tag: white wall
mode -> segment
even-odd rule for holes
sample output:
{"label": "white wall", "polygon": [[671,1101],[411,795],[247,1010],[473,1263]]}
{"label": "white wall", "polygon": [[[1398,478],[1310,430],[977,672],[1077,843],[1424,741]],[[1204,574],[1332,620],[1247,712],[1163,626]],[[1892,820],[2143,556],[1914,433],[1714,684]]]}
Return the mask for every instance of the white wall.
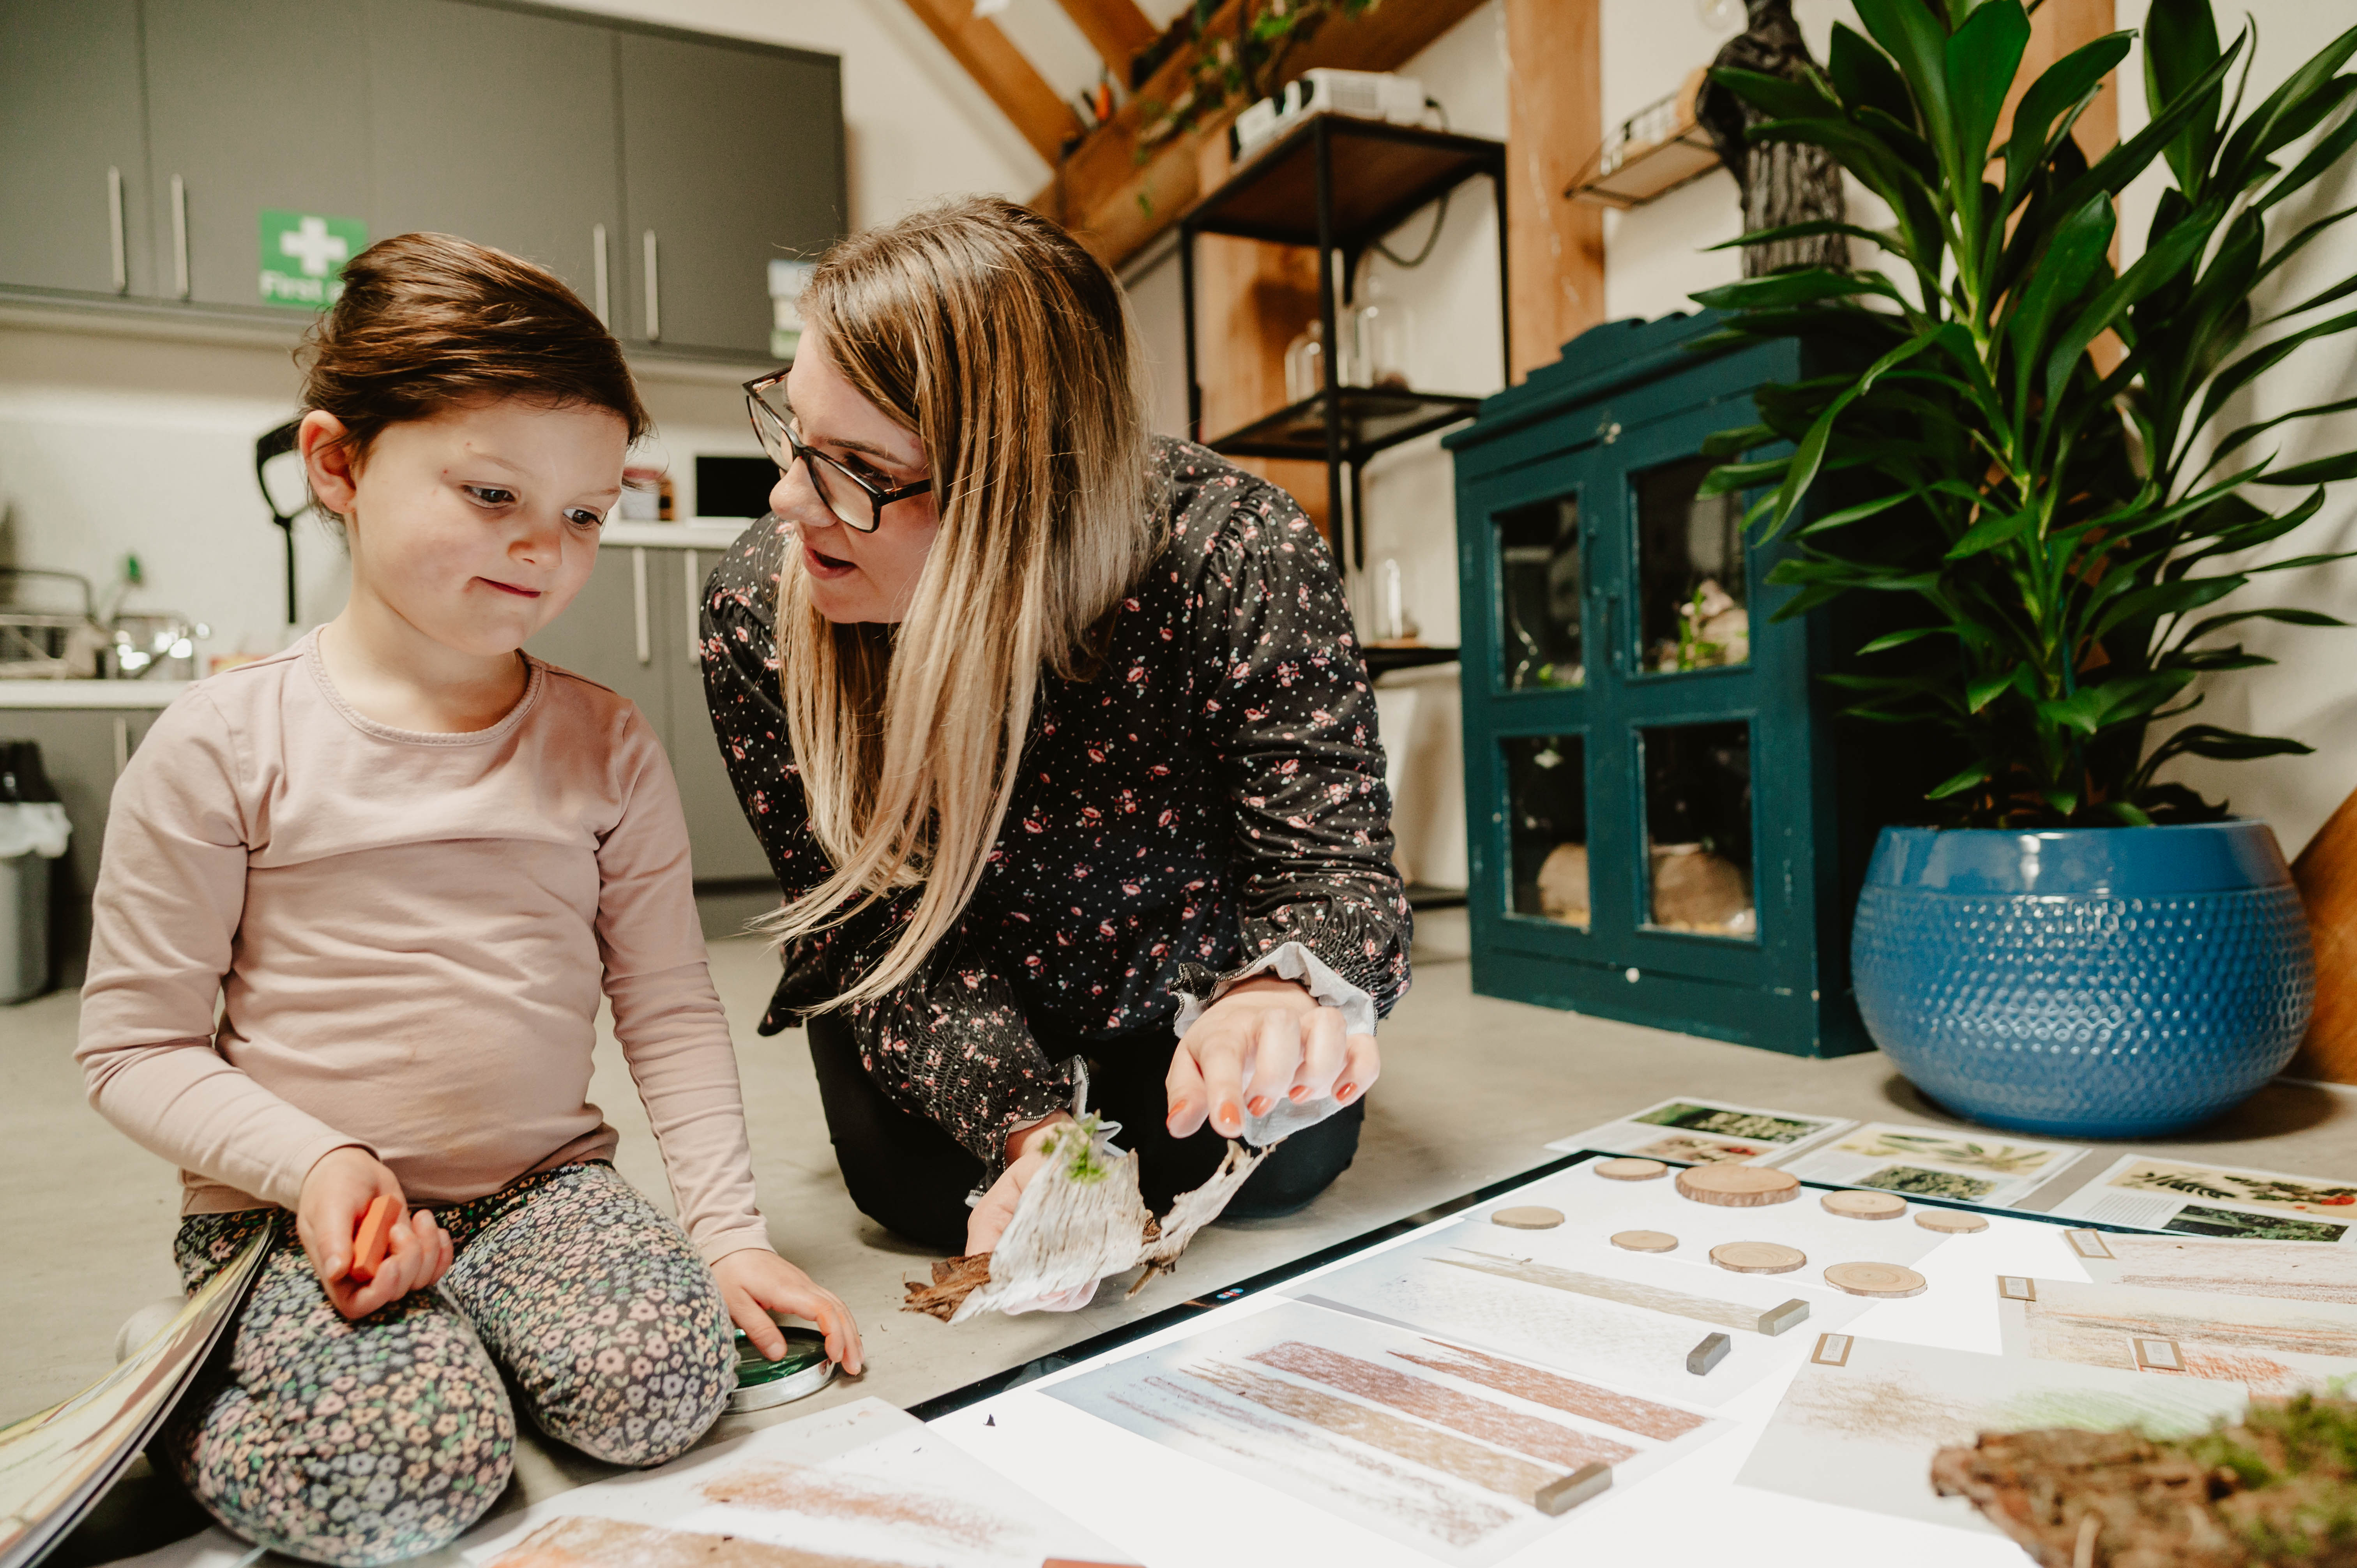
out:
{"label": "white wall", "polygon": [[[180,610],[213,628],[200,655],[276,647],[284,636],[282,546],[253,478],[253,439],[294,413],[300,381],[285,349],[104,336],[23,326],[0,326],[0,563],[62,568],[112,584],[126,553],[140,556],[148,584],[129,604]],[[852,220],[857,227],[888,220],[930,199],[982,190],[1024,198],[1046,181],[1048,168],[900,0],[581,0],[585,8],[673,26],[836,52],[843,59]],[[672,466],[687,504],[695,453],[758,454],[733,387],[667,380],[652,366],[641,390],[659,427],[652,455]],[[304,620],[326,619],[340,607],[346,583],[340,550],[316,523],[305,522],[299,549]],[[1039,8],[1062,18],[1050,0],[1022,0],[1026,21],[1051,38],[1055,28],[1028,13]]]}

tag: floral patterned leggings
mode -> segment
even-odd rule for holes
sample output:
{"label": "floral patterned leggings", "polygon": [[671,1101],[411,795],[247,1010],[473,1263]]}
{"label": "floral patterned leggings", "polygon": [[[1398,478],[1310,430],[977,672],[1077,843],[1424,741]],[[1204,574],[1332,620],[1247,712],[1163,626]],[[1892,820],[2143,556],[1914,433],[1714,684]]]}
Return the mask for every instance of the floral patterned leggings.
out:
{"label": "floral patterned leggings", "polygon": [[189,1291],[232,1260],[264,1225],[276,1225],[280,1237],[238,1318],[227,1363],[217,1359],[166,1430],[165,1449],[195,1498],[234,1533],[296,1559],[358,1568],[434,1550],[452,1541],[487,1510],[509,1480],[516,1427],[503,1368],[522,1405],[545,1433],[599,1459],[630,1466],[660,1464],[683,1452],[717,1419],[735,1386],[734,1331],[713,1275],[683,1231],[601,1161],[527,1176],[490,1197],[434,1210],[454,1241],[455,1262],[435,1290],[416,1292],[360,1321],[346,1321],[327,1299],[296,1238],[294,1214],[274,1208],[189,1217],[178,1231],[175,1257]]}

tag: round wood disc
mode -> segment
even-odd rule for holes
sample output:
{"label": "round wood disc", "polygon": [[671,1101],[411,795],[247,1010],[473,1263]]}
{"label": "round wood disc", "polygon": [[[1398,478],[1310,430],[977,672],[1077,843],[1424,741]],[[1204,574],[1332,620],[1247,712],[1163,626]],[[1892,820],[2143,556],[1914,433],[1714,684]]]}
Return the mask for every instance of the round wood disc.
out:
{"label": "round wood disc", "polygon": [[1985,1217],[1965,1211],[1927,1207],[1915,1210],[1915,1223],[1925,1229],[1944,1233],[1958,1234],[1977,1232],[1987,1229],[1988,1221]]}
{"label": "round wood disc", "polygon": [[1798,1249],[1772,1242],[1745,1240],[1723,1243],[1712,1249],[1709,1255],[1714,1263],[1731,1272],[1749,1273],[1780,1273],[1792,1272],[1805,1266],[1807,1260],[1805,1254]]}
{"label": "round wood disc", "polygon": [[1842,1190],[1826,1194],[1822,1200],[1822,1206],[1826,1211],[1841,1217],[1870,1220],[1897,1219],[1909,1208],[1906,1200],[1895,1194],[1872,1190]]}
{"label": "round wood disc", "polygon": [[1715,1165],[1681,1169],[1675,1179],[1675,1189],[1684,1197],[1702,1203],[1729,1207],[1754,1207],[1792,1201],[1799,1193],[1798,1179],[1783,1171],[1740,1165]]}
{"label": "round wood disc", "polygon": [[1619,1157],[1598,1162],[1593,1168],[1598,1175],[1605,1178],[1619,1181],[1638,1181],[1656,1179],[1667,1173],[1669,1168],[1663,1161],[1635,1157]]}
{"label": "round wood disc", "polygon": [[1566,1216],[1560,1211],[1551,1208],[1536,1206],[1505,1208],[1495,1211],[1489,1217],[1491,1224],[1506,1228],[1532,1230],[1553,1229],[1564,1224]]}
{"label": "round wood disc", "polygon": [[1623,1249],[1641,1252],[1658,1253],[1674,1251],[1680,1245],[1677,1237],[1656,1230],[1637,1230],[1616,1233],[1610,1239],[1611,1244]]}
{"label": "round wood disc", "polygon": [[1911,1297],[1924,1293],[1928,1282],[1919,1273],[1899,1265],[1867,1262],[1853,1262],[1828,1265],[1823,1274],[1827,1283],[1846,1293],[1857,1295],[1887,1298]]}

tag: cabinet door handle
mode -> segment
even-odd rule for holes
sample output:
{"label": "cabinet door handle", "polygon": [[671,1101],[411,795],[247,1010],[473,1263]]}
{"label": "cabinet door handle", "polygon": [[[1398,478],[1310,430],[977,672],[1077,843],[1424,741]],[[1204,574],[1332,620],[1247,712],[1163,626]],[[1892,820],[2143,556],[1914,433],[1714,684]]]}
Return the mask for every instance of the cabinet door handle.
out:
{"label": "cabinet door handle", "polygon": [[643,666],[651,664],[652,654],[650,622],[645,549],[635,547],[632,551],[632,569],[635,631],[635,651],[638,662]]}
{"label": "cabinet door handle", "polygon": [[175,173],[170,183],[175,251],[174,298],[188,300],[191,294],[186,188],[183,176]]}
{"label": "cabinet door handle", "polygon": [[107,171],[112,284],[114,293],[125,294],[128,287],[123,178],[120,167],[110,166]]}
{"label": "cabinet door handle", "polygon": [[608,266],[607,230],[601,222],[593,226],[593,261],[595,311],[601,323],[610,326],[608,290]]}
{"label": "cabinet door handle", "polygon": [[657,236],[653,230],[644,231],[642,241],[644,275],[645,336],[649,342],[659,342],[662,335],[660,307],[659,263]]}
{"label": "cabinet door handle", "polygon": [[697,552],[691,548],[682,552],[683,562],[685,627],[688,652],[692,664],[700,667],[702,652],[700,628],[700,564]]}

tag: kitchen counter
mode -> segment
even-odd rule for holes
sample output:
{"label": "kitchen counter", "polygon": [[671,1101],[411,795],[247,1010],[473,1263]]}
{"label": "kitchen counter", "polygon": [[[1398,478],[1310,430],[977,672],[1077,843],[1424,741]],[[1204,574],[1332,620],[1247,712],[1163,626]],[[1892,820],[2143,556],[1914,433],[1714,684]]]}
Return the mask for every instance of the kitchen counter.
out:
{"label": "kitchen counter", "polygon": [[608,521],[599,532],[600,548],[669,548],[720,551],[732,545],[750,521],[706,521],[685,522]]}
{"label": "kitchen counter", "polygon": [[191,682],[78,679],[0,679],[0,711],[32,709],[55,710],[99,709],[161,710],[195,682]]}

